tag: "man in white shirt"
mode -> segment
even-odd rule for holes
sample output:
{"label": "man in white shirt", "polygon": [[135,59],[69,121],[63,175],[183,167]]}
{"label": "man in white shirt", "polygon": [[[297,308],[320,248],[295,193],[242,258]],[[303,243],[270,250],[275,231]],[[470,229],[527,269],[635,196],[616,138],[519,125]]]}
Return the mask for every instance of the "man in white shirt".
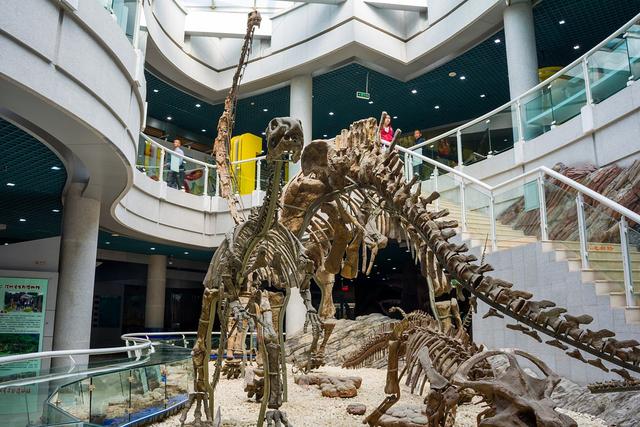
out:
{"label": "man in white shirt", "polygon": [[[172,188],[181,189],[182,187],[182,183],[184,180],[184,162],[183,158],[175,155],[170,155],[169,168],[167,179],[167,185]],[[181,142],[178,138],[173,141],[174,148],[173,151],[183,156],[185,154],[181,148]]]}

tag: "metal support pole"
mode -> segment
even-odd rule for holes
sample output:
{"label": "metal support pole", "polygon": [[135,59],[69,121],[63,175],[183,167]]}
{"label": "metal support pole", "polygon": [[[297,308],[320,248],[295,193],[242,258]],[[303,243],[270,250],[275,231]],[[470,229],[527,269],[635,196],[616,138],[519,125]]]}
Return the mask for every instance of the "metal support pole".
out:
{"label": "metal support pole", "polygon": [[[434,183],[434,191],[437,192],[438,192],[438,173],[439,175],[438,168],[436,167],[434,167],[433,175]],[[435,201],[435,206],[436,210],[439,210],[439,199],[438,197]]]}
{"label": "metal support pole", "polygon": [[522,108],[521,101],[522,100],[518,99],[516,105],[516,115],[518,134],[518,139],[519,141],[523,141],[525,140],[524,135],[524,127],[522,117]]}
{"label": "metal support pole", "polygon": [[456,132],[457,148],[458,166],[463,166],[462,145],[461,129]]}
{"label": "metal support pole", "polygon": [[544,179],[542,173],[540,173],[537,178],[537,184],[539,200],[540,219],[541,235],[541,241],[548,241],[548,227],[547,218],[546,201],[544,183]]}
{"label": "metal support pole", "polygon": [[585,82],[585,89],[586,99],[587,105],[590,105],[594,103],[591,89],[591,85],[589,77],[588,63],[588,59],[586,58],[587,57],[583,58],[582,63],[583,77]]}
{"label": "metal support pole", "polygon": [[468,228],[467,225],[466,209],[465,196],[465,186],[464,181],[461,180],[459,185],[460,193],[461,214],[462,230],[464,232],[466,232]]}
{"label": "metal support pole", "polygon": [[490,196],[489,212],[490,218],[490,225],[491,241],[492,251],[497,251],[497,235],[496,231],[495,198],[492,192]]}
{"label": "metal support pole", "polygon": [[576,203],[578,223],[580,244],[580,252],[582,265],[582,269],[589,269],[587,234],[586,224],[585,220],[584,211],[584,203],[582,193],[578,193],[576,199]]}
{"label": "metal support pole", "polygon": [[205,166],[204,175],[204,185],[203,196],[207,196],[208,194],[208,185],[209,171],[209,167],[207,166]]}
{"label": "metal support pole", "polygon": [[257,159],[259,160],[256,160],[257,165],[256,166],[256,173],[257,177],[256,178],[256,182],[255,189],[258,191],[262,190],[261,189],[261,160]]}
{"label": "metal support pole", "polygon": [[625,217],[622,216],[619,223],[623,267],[625,291],[626,302],[626,306],[635,306],[633,291],[633,279],[631,267],[631,262],[628,241],[628,225]]}
{"label": "metal support pole", "polygon": [[164,180],[163,177],[164,169],[165,157],[166,153],[164,149],[161,149],[160,163],[159,170],[159,174],[158,181],[161,182]]}
{"label": "metal support pole", "polygon": [[216,183],[215,192],[215,196],[219,196],[220,194],[220,178],[217,169],[216,170]]}

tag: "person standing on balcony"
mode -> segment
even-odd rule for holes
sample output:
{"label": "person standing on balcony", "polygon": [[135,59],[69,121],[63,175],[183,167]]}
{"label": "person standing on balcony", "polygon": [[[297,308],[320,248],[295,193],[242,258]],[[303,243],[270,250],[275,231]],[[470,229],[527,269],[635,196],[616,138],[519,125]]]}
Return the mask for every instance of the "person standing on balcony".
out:
{"label": "person standing on balcony", "polygon": [[386,114],[383,119],[383,124],[380,129],[380,136],[382,140],[391,143],[393,139],[394,133],[394,131],[391,125],[391,116],[387,114]]}
{"label": "person standing on balcony", "polygon": [[[418,174],[422,179],[422,173],[425,168],[429,166],[420,159],[416,157],[413,157],[413,174]],[[423,138],[421,130],[417,129],[414,132],[414,141],[415,139],[414,146],[425,142],[425,139]],[[425,149],[427,147],[423,147],[415,152],[426,156]]]}
{"label": "person standing on balcony", "polygon": [[[184,173],[185,169],[184,164],[184,158],[174,155],[170,155],[169,170],[167,180],[167,185],[172,188],[178,189],[182,189],[182,183],[184,180]],[[181,140],[175,139],[173,142],[174,147],[173,151],[179,155],[184,156],[184,153],[181,147]]]}

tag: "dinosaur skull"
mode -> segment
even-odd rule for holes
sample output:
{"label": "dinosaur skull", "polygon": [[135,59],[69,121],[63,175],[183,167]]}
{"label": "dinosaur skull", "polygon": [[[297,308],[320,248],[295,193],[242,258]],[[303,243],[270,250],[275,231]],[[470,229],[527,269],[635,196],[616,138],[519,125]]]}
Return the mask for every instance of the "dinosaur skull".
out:
{"label": "dinosaur skull", "polygon": [[266,130],[267,148],[268,146],[267,156],[267,160],[273,160],[282,159],[285,154],[291,154],[291,158],[293,162],[299,162],[304,142],[302,126],[299,120],[289,117],[277,117],[270,121]]}

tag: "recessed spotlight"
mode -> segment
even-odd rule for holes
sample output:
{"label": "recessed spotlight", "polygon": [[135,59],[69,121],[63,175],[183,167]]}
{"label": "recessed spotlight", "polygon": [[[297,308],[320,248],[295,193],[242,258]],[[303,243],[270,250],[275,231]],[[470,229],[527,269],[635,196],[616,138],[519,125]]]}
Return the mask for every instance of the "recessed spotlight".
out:
{"label": "recessed spotlight", "polygon": [[500,38],[496,38],[494,41],[495,44],[497,44],[501,43],[501,39]]}
{"label": "recessed spotlight", "polygon": [[172,120],[172,117],[171,116],[167,116],[166,119],[170,121]]}
{"label": "recessed spotlight", "polygon": [[106,245],[110,245],[110,242],[108,241],[105,242]]}
{"label": "recessed spotlight", "polygon": [[397,119],[399,117],[397,116],[393,116],[393,119]]}
{"label": "recessed spotlight", "polygon": [[262,135],[266,135],[266,131],[265,133],[263,130]]}
{"label": "recessed spotlight", "polygon": [[202,129],[201,132],[206,132],[206,129]]}
{"label": "recessed spotlight", "polygon": [[481,94],[480,97],[480,98],[484,98],[487,96],[485,94]]}
{"label": "recessed spotlight", "polygon": [[412,89],[411,92],[413,94],[417,94],[418,91],[416,89]]}
{"label": "recessed spotlight", "polygon": [[578,50],[580,49],[580,45],[578,44],[574,45],[573,48],[574,50]]}
{"label": "recessed spotlight", "polygon": [[11,182],[7,182],[6,185],[7,186],[9,187],[13,187],[17,184]]}
{"label": "recessed spotlight", "polygon": [[387,261],[391,261],[391,258],[387,258]]}
{"label": "recessed spotlight", "polygon": [[196,108],[200,108],[201,106],[201,104],[197,103],[195,105]]}
{"label": "recessed spotlight", "polygon": [[253,102],[250,102],[250,105],[253,106],[255,105],[255,102],[251,101]]}
{"label": "recessed spotlight", "polygon": [[459,79],[462,80],[466,80],[466,78],[463,74],[463,76],[460,76]]}
{"label": "recessed spotlight", "polygon": [[373,101],[369,101],[369,103],[370,105],[374,103]]}
{"label": "recessed spotlight", "polygon": [[118,237],[121,236],[117,233],[112,233],[111,236],[114,237]]}
{"label": "recessed spotlight", "polygon": [[458,74],[454,71],[452,71],[448,73],[448,76],[451,77],[456,77],[457,75]]}
{"label": "recessed spotlight", "polygon": [[58,209],[52,209],[52,212],[54,213],[58,213],[61,211]]}
{"label": "recessed spotlight", "polygon": [[157,249],[155,247],[151,247],[150,250],[154,251]]}
{"label": "recessed spotlight", "polygon": [[61,170],[61,167],[57,166],[53,166],[52,165],[51,170],[57,170],[55,171],[60,170]]}
{"label": "recessed spotlight", "polygon": [[486,124],[487,122],[487,124],[491,122],[490,118],[489,120],[488,118],[485,122]]}
{"label": "recessed spotlight", "polygon": [[19,222],[26,222],[26,219],[22,218],[21,219],[20,217]]}
{"label": "recessed spotlight", "polygon": [[187,251],[185,251],[184,254],[187,255],[190,253]]}
{"label": "recessed spotlight", "polygon": [[329,115],[332,116],[334,115],[334,112],[329,112]]}
{"label": "recessed spotlight", "polygon": [[264,107],[263,112],[268,112],[268,110],[269,109],[265,108]]}
{"label": "recessed spotlight", "polygon": [[437,106],[433,106],[435,107],[433,108],[437,110],[441,108],[440,107],[439,105],[435,105]]}
{"label": "recessed spotlight", "polygon": [[153,89],[154,94],[155,93],[158,93],[160,91],[157,89]]}
{"label": "recessed spotlight", "polygon": [[392,270],[396,270],[397,268],[396,267],[392,267]]}
{"label": "recessed spotlight", "polygon": [[559,25],[563,25],[567,22],[564,20],[565,19],[561,20],[557,23],[559,23]]}
{"label": "recessed spotlight", "polygon": [[326,138],[329,136],[327,134],[323,134],[323,137]]}

